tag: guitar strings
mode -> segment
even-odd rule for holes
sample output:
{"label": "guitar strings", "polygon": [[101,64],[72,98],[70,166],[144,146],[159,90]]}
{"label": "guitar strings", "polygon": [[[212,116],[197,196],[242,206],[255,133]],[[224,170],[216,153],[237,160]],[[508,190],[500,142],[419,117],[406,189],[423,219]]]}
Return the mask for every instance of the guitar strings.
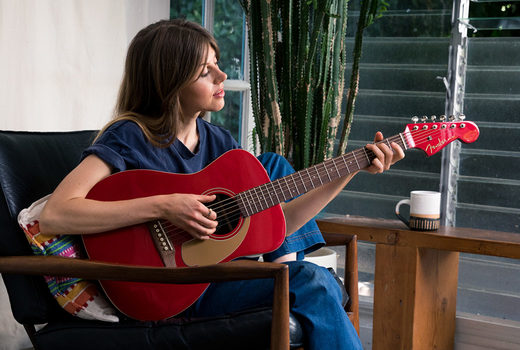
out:
{"label": "guitar strings", "polygon": [[[273,204],[269,205],[265,199],[264,188],[269,195],[270,191],[267,186],[275,187],[273,183],[278,180],[261,185],[241,193],[245,193],[245,198],[240,198],[243,200],[250,200],[255,198],[260,199],[260,197],[255,189],[260,188],[261,195],[264,199],[266,201],[267,207],[260,210],[261,211],[273,206],[278,203]],[[415,134],[416,141],[415,139],[416,145],[424,141],[428,140],[428,137],[424,138],[425,135],[420,134],[432,134],[427,136],[431,137],[435,133],[439,133],[441,130],[438,129],[433,131],[431,130],[412,130],[411,132]],[[217,211],[225,209],[227,205],[229,209],[229,203],[232,202],[231,205],[237,207],[236,203],[236,199],[235,199],[238,195],[216,203],[217,206],[211,205],[207,206],[210,208]],[[383,143],[388,142],[388,143],[392,140],[398,140],[400,145],[404,146],[401,138],[401,134],[399,134],[378,142],[379,143]],[[230,220],[228,215],[228,221],[232,221],[237,219],[241,217],[241,212],[239,208],[228,214],[234,215]],[[371,151],[365,149],[362,149],[351,152],[355,157],[355,152],[362,153],[360,152],[366,153],[369,158],[373,159],[374,153]],[[165,220],[163,221],[168,224],[163,226],[167,229],[171,227],[175,227],[174,225]],[[350,172],[349,166],[345,163],[345,167],[342,167],[337,170],[344,170],[345,168]],[[298,183],[293,180],[296,186],[301,185],[306,183],[304,182],[300,182]],[[320,174],[320,172],[318,172],[318,168],[315,168],[317,175],[321,177],[324,173]],[[350,155],[346,154],[347,155],[343,155],[344,160],[349,159]],[[323,163],[329,162],[334,160],[330,159]],[[176,233],[173,231],[168,231],[168,233]],[[328,174],[326,168],[324,172]],[[179,232],[184,230],[178,229]],[[247,193],[251,193],[248,197]],[[188,233],[187,236],[191,237]],[[279,187],[281,190],[281,185]],[[285,194],[284,197],[285,200]]]}
{"label": "guitar strings", "polygon": [[[266,208],[261,207],[261,211],[273,206],[281,202],[275,203],[272,199],[271,202],[275,204],[270,205],[265,198],[268,196],[271,198],[269,185],[273,190],[277,183],[282,193],[284,192],[280,183],[282,178],[258,186],[216,203],[208,205],[208,208],[218,213],[233,207],[237,208],[229,212],[221,219],[226,219],[231,222],[240,218],[242,213],[236,201],[239,196],[242,201],[250,201],[256,198],[258,201],[262,197],[267,204]],[[348,153],[338,157],[327,160],[320,164],[330,163],[334,163],[334,166],[338,171],[346,169],[350,173],[347,163],[357,159],[355,153],[364,154],[368,157],[371,162],[376,155],[371,151],[363,148]],[[415,145],[430,140],[429,138],[437,135],[433,134],[439,134],[446,129],[423,129],[419,130],[409,130],[413,134]],[[177,234],[184,233],[180,236],[191,238],[193,237],[167,220],[159,220],[162,224],[163,228],[171,239],[179,235]],[[402,146],[410,148],[403,144],[403,140],[404,136],[400,133],[378,142],[376,144],[395,142]],[[325,166],[318,167],[314,166],[318,177],[325,175],[330,176]],[[301,186],[306,188],[304,179],[296,181],[293,176],[292,180],[296,187]],[[335,161],[338,158],[342,158],[344,165],[336,166]],[[311,178],[307,183],[311,188],[315,188]],[[261,192],[258,196],[257,188]],[[325,169],[324,173],[319,167]],[[296,174],[296,173],[287,175],[290,176]],[[275,193],[279,201],[278,195]],[[173,226],[174,230],[170,230]]]}
{"label": "guitar strings", "polygon": [[[271,186],[273,189],[277,185],[281,190],[281,185],[279,179],[268,183],[261,185],[241,193],[246,193],[240,198],[244,200],[249,200],[255,197],[265,197],[266,192],[268,194],[272,192],[271,189],[267,189],[267,186]],[[224,211],[229,208],[236,205],[235,202],[235,196],[218,202],[216,206],[208,205],[208,209],[209,208],[217,212],[221,210]],[[403,146],[402,141],[400,135],[396,135],[384,140],[377,142],[380,143],[389,143],[394,140],[398,140],[402,147]],[[325,172],[321,171],[317,166],[315,166],[316,174],[320,177],[327,174],[330,178],[327,168],[322,166]],[[373,158],[375,154],[371,151],[363,149],[357,150],[359,154],[360,153],[366,153],[369,158]],[[293,178],[292,181],[296,187],[301,186],[308,187],[304,184],[309,183],[299,179],[295,182]],[[338,168],[334,163],[334,166],[338,171],[346,169],[350,170],[348,165]],[[341,157],[336,157],[338,158],[330,159],[322,163],[322,164],[334,162],[336,161],[334,160]],[[351,161],[352,158],[349,159],[349,154],[346,154],[347,158],[344,159],[344,161]],[[256,190],[255,189],[260,189],[260,196]],[[276,195],[279,203],[281,202],[277,194]],[[315,188],[314,184],[312,184],[311,188]],[[417,131],[418,134],[424,131],[420,130],[422,131]],[[270,205],[267,203],[269,207],[275,204]],[[284,201],[288,199],[284,197]],[[292,175],[296,173],[290,174]],[[312,178],[310,181],[312,182]],[[248,193],[250,194],[248,197]]]}
{"label": "guitar strings", "polygon": [[[263,208],[259,211],[264,210],[281,202],[279,198],[275,191],[278,201],[278,203],[274,203],[273,199],[271,202],[275,204],[269,205],[269,204],[265,198],[266,197],[264,189],[267,190],[267,193],[271,199],[271,196],[268,194],[272,191],[266,187],[270,185],[274,189],[275,185],[276,185],[275,181],[258,186],[257,187],[243,192],[245,195],[245,199],[242,195],[242,200],[248,200],[254,199],[255,195],[259,200],[260,197],[255,189],[260,188],[261,195],[266,202],[267,208]],[[228,207],[233,206],[237,207],[235,198],[237,196],[218,202],[216,206],[209,205],[208,207],[216,211],[224,210]],[[430,128],[430,130],[416,130],[411,132],[417,134],[413,136],[415,136],[417,140],[416,143],[420,143],[423,141],[427,140],[427,138],[420,138],[424,136],[419,134],[432,134],[436,132],[440,132],[442,130],[436,130],[432,132]],[[401,134],[399,134],[378,142],[379,143],[390,143],[391,140],[397,140],[400,145],[404,146],[402,141]],[[360,152],[366,153],[367,157],[373,159],[374,155],[373,152],[365,149],[362,149],[351,152],[355,157],[355,152],[362,153]],[[228,213],[232,215],[237,214],[239,215],[232,216],[228,221],[235,220],[241,216],[240,208]],[[345,167],[337,168],[335,164],[334,164],[338,171],[346,169],[350,172],[349,166],[345,162]],[[304,181],[297,183],[293,177],[293,181],[296,186],[301,185],[306,187]],[[322,171],[321,175],[317,167],[315,167],[316,172],[319,177],[325,174]],[[176,227],[170,223],[163,226],[167,229],[171,227]],[[349,154],[343,156],[344,162],[350,157]],[[321,164],[334,161],[330,159]],[[324,166],[325,172],[329,177],[328,172]],[[309,185],[313,182],[311,178]],[[314,184],[313,183],[311,187],[315,188]],[[280,189],[282,185],[278,184]],[[247,193],[251,193],[248,197]],[[169,222],[165,220],[165,224]],[[285,201],[285,194],[284,196],[283,196]],[[256,208],[256,209],[258,213],[258,208]]]}

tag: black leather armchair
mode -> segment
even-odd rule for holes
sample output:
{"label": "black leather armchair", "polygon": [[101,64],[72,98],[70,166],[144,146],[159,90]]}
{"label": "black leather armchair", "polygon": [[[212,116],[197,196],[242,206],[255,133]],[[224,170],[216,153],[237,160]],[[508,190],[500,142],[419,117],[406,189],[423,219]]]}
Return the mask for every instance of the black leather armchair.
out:
{"label": "black leather armchair", "polygon": [[[210,266],[178,269],[174,268],[155,268],[109,264],[87,260],[34,256],[17,222],[18,212],[46,194],[50,194],[64,176],[77,164],[81,152],[93,139],[95,131],[59,132],[24,132],[2,131],[0,135],[0,183],[2,191],[0,201],[0,269],[8,292],[14,318],[25,327],[35,349],[59,349],[63,348],[86,349],[197,349],[201,348],[252,349],[282,349],[302,347],[304,338],[299,324],[289,313],[288,274],[286,265],[251,261],[238,261]],[[273,278],[275,289],[273,308],[256,309],[209,319],[194,319],[174,318],[157,322],[146,322],[127,320],[116,323],[84,320],[71,316],[60,308],[49,292],[42,275],[70,276],[96,280],[104,279],[169,283],[197,283],[236,279]],[[359,326],[357,295],[357,265],[356,236],[333,235],[329,237],[332,245],[347,245],[346,279],[350,298],[345,307],[357,330]]]}

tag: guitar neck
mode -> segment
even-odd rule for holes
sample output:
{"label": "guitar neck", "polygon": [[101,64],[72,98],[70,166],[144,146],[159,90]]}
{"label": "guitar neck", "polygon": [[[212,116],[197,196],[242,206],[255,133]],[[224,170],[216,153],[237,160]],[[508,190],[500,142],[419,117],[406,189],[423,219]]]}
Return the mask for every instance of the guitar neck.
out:
{"label": "guitar neck", "polygon": [[[321,163],[251,189],[240,193],[236,197],[238,204],[241,209],[243,216],[247,217],[298,196],[337,179],[365,168],[369,166],[375,157],[374,153],[364,147],[334,158],[332,158]],[[378,142],[386,144],[391,148],[391,142],[395,142],[405,150],[410,147],[401,133]]]}

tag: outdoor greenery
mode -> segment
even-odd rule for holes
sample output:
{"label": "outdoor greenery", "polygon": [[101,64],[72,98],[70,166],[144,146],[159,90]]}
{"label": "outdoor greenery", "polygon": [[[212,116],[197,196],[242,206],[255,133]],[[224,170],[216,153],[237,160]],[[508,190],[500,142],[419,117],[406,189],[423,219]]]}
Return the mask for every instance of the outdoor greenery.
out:
{"label": "outdoor greenery", "polygon": [[344,76],[346,61],[346,40],[347,0],[302,1],[254,1],[240,0],[247,18],[250,61],[250,74],[251,90],[256,136],[262,152],[272,151],[283,155],[292,162],[295,169],[301,169],[322,161],[327,156],[332,154],[335,138],[341,115],[341,108],[344,86]]}
{"label": "outdoor greenery", "polygon": [[[213,31],[221,49],[220,67],[228,74],[230,79],[244,79],[242,42],[245,34],[244,6],[253,39],[249,41],[251,64],[251,84],[255,123],[254,136],[260,152],[275,151],[287,157],[296,168],[302,168],[319,162],[332,155],[334,150],[338,154],[344,152],[352,123],[359,78],[358,69],[363,36],[396,36],[449,37],[451,30],[451,12],[452,0],[424,1],[420,0],[286,0],[258,1],[236,0],[215,0],[215,8]],[[211,115],[211,121],[230,129],[238,140],[243,92],[227,92],[225,109]],[[518,17],[520,13],[520,2],[475,2],[470,6],[470,17]],[[171,17],[182,17],[202,23],[203,15],[203,0],[189,1],[171,1]],[[519,36],[520,30],[485,30],[475,32],[468,30],[468,36]],[[352,63],[351,77],[344,77],[346,54]],[[355,42],[347,47],[344,38],[355,38]],[[376,25],[370,25],[377,18]]]}

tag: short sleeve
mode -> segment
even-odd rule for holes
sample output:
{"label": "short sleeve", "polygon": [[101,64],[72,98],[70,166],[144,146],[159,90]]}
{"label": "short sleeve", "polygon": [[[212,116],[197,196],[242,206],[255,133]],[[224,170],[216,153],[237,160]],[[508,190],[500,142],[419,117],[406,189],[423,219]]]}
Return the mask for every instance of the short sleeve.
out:
{"label": "short sleeve", "polygon": [[102,134],[96,141],[96,142],[85,150],[82,155],[82,159],[91,154],[95,155],[112,167],[113,172],[117,172],[132,169],[137,169],[141,167],[141,159],[145,156],[139,150],[148,148],[144,145],[147,141],[138,125],[132,122],[124,121],[113,125]]}

